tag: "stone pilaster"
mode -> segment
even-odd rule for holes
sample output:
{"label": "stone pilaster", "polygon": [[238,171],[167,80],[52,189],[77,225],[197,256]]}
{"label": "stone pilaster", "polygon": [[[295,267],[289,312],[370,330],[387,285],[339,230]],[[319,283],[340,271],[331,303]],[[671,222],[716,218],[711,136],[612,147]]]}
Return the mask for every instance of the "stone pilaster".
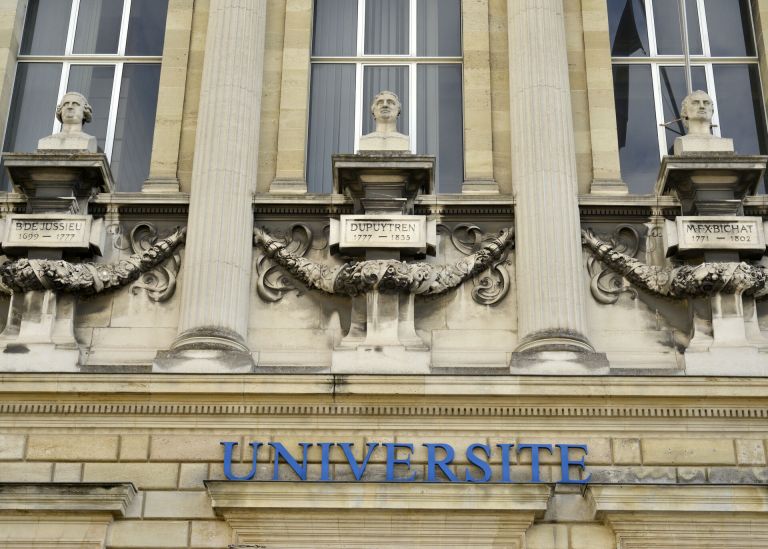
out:
{"label": "stone pilaster", "polygon": [[581,275],[582,268],[576,164],[563,10],[563,0],[510,0],[508,7],[509,54],[510,62],[510,104],[512,133],[511,164],[516,197],[516,249],[520,344],[517,351],[593,351],[586,337],[585,295]]}
{"label": "stone pilaster", "polygon": [[252,196],[255,189],[263,64],[266,3],[237,0],[211,0],[207,33],[191,190],[188,237],[184,261],[184,274],[179,334],[171,352],[206,350],[228,351],[243,355],[238,367],[244,367],[251,360],[246,344],[249,304],[249,287],[252,256]]}

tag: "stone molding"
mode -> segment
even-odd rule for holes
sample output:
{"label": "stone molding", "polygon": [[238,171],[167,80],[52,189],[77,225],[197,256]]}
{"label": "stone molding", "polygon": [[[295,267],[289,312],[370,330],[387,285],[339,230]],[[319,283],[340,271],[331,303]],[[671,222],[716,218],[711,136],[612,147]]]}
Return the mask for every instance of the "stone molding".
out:
{"label": "stone molding", "polygon": [[252,482],[206,481],[206,485],[214,509],[218,514],[230,509],[272,509],[285,508],[300,511],[304,509],[349,509],[349,501],[354,500],[356,509],[465,510],[545,512],[552,488],[545,484],[509,484],[389,483],[368,482],[358,483],[335,482],[327,483],[299,482]]}
{"label": "stone molding", "polygon": [[[684,512],[704,513],[709,512],[725,512],[729,514],[746,513],[768,513],[768,486],[694,485],[590,485],[588,491],[595,505],[596,511],[605,513],[622,512],[644,513],[663,512],[679,513]],[[766,520],[768,526],[768,516]]]}
{"label": "stone molding", "polygon": [[471,417],[561,417],[647,418],[760,419],[768,418],[768,408],[758,407],[716,407],[628,406],[612,408],[589,406],[548,407],[536,406],[406,406],[324,405],[303,405],[281,404],[264,405],[230,404],[95,404],[5,403],[0,405],[0,414],[54,415],[54,416],[95,414],[100,416],[107,415],[189,416],[204,415],[261,416],[340,416]]}
{"label": "stone molding", "polygon": [[123,517],[137,492],[133,484],[125,483],[0,483],[0,511],[50,512],[83,513],[108,513],[117,517]]}

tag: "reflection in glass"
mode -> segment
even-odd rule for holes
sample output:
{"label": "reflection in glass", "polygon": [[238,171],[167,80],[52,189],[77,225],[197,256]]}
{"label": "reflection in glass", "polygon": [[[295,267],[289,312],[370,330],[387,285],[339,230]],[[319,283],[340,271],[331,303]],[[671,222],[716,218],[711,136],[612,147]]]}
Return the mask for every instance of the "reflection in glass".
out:
{"label": "reflection in glass", "polygon": [[766,154],[765,136],[766,132],[764,114],[761,97],[761,89],[757,65],[714,65],[714,79],[717,96],[717,106],[721,136],[733,138],[735,149],[739,154]]}
{"label": "reflection in glass", "polygon": [[452,64],[436,65],[425,64],[418,67],[417,152],[421,154],[429,154],[437,156],[436,179],[439,193],[460,193],[463,180],[463,139],[461,66]]}
{"label": "reflection in glass", "polygon": [[[680,25],[679,0],[658,0],[653,3],[654,20],[656,36],[657,53],[663,55],[679,55],[683,53],[682,44],[682,37]],[[690,53],[694,55],[703,53],[701,39],[697,4],[696,0],[686,0],[686,18],[688,25],[688,37]]]}
{"label": "reflection in glass", "polygon": [[125,51],[126,55],[157,56],[162,55],[163,51],[166,18],[168,6],[168,0],[132,0]]}
{"label": "reflection in glass", "polygon": [[461,56],[461,9],[460,0],[422,0],[417,3],[417,56]]}
{"label": "reflection in glass", "polygon": [[84,131],[98,138],[98,151],[103,152],[105,148],[106,137],[112,92],[115,66],[111,65],[71,65],[67,87],[67,91],[75,91],[85,95],[93,109],[93,117],[91,122],[85,126]]}
{"label": "reflection in glass", "polygon": [[408,89],[409,81],[408,66],[366,66],[364,70],[362,108],[362,118],[363,122],[362,129],[362,135],[375,131],[375,124],[370,109],[373,99],[380,91],[388,90],[397,94],[402,105],[401,112],[397,122],[397,131],[404,134],[409,134],[409,106]]}
{"label": "reflection in glass", "polygon": [[608,8],[611,50],[611,56],[646,56],[650,55],[645,7],[645,0],[608,0]]}
{"label": "reflection in glass", "polygon": [[73,51],[76,54],[117,54],[123,7],[123,0],[81,0],[79,11]]}
{"label": "reflection in glass", "polygon": [[364,51],[365,55],[405,55],[409,53],[409,0],[366,0],[365,9],[365,30]]}
{"label": "reflection in glass", "polygon": [[354,56],[357,52],[357,0],[315,0],[312,55],[317,56]]}
{"label": "reflection in glass", "polygon": [[111,166],[118,190],[124,192],[139,191],[148,175],[152,148],[160,74],[160,64],[126,64],[123,69],[119,102],[118,106]]}
{"label": "reflection in glass", "polygon": [[[664,122],[666,126],[666,141],[669,154],[673,154],[674,139],[686,133],[681,119],[680,111],[683,99],[687,96],[687,90],[684,66],[663,66],[658,69],[662,95],[662,100],[664,116]],[[708,91],[704,66],[693,66],[692,71],[692,90],[699,90]]]}
{"label": "reflection in glass", "polygon": [[309,115],[309,130],[307,160],[307,180],[309,193],[332,193],[331,155],[335,153],[354,153],[355,103],[355,64],[313,64],[311,75],[311,91]]}
{"label": "reflection in glass", "polygon": [[30,0],[27,10],[23,36],[20,51],[21,55],[47,55],[64,54],[71,7],[71,0]]}
{"label": "reflection in glass", "polygon": [[57,96],[62,65],[58,63],[19,63],[17,68],[13,96],[3,150],[15,152],[31,152],[37,149],[38,140],[53,133]]}
{"label": "reflection in glass", "polygon": [[649,65],[614,65],[613,69],[614,89],[622,180],[628,183],[631,194],[649,194],[653,191],[660,160],[659,155],[651,69]]}
{"label": "reflection in glass", "polygon": [[705,0],[705,5],[711,54],[713,56],[752,56],[756,55],[754,46],[749,4],[749,0]]}

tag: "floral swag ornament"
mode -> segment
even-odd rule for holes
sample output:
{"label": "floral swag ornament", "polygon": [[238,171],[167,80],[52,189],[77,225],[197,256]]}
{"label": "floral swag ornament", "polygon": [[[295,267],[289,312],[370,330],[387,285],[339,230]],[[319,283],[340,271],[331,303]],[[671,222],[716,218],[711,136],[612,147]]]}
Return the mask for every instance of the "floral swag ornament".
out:
{"label": "floral swag ornament", "polygon": [[351,261],[335,267],[314,262],[288,250],[286,244],[280,242],[257,227],[254,231],[254,243],[262,248],[267,256],[308,287],[325,293],[354,297],[375,290],[385,293],[411,293],[416,295],[435,296],[446,292],[457,287],[467,280],[486,270],[502,257],[513,242],[513,230],[504,228],[500,233],[489,238],[478,251],[452,264],[444,265],[434,265],[426,263],[408,263],[397,260],[379,260]]}
{"label": "floral swag ornament", "polygon": [[113,264],[104,264],[91,262],[73,263],[62,260],[51,260],[23,258],[0,265],[0,279],[5,290],[12,293],[34,291],[50,291],[83,295],[92,295],[124,286],[138,279],[142,274],[150,271],[171,257],[176,249],[185,241],[186,228],[177,230],[169,236],[157,242],[145,250]]}
{"label": "floral swag ornament", "polygon": [[677,299],[708,297],[717,294],[733,294],[753,296],[757,299],[764,299],[768,297],[768,268],[744,262],[730,262],[704,263],[697,265],[684,265],[676,267],[661,267],[649,265],[616,250],[613,245],[600,239],[590,230],[582,230],[582,242],[598,260],[611,270],[624,277],[631,283],[656,296]]}

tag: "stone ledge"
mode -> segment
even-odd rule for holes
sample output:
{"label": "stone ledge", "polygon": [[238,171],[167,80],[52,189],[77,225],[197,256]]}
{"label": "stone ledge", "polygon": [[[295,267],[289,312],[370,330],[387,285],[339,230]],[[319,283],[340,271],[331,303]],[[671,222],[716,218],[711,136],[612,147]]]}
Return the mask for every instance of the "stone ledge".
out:
{"label": "stone ledge", "polygon": [[295,510],[344,509],[362,509],[381,510],[385,509],[432,510],[511,511],[544,513],[552,490],[551,485],[543,484],[394,483],[310,482],[253,482],[205,481],[207,489],[217,513],[230,509],[274,509],[283,508]]}
{"label": "stone ledge", "polygon": [[768,512],[768,486],[702,485],[675,485],[665,484],[649,485],[589,485],[588,492],[598,512],[631,512],[636,513],[685,512],[764,513]]}
{"label": "stone ledge", "polygon": [[58,511],[70,513],[76,512],[93,513],[103,512],[119,517],[123,517],[137,492],[132,483],[0,483],[0,511]]}

